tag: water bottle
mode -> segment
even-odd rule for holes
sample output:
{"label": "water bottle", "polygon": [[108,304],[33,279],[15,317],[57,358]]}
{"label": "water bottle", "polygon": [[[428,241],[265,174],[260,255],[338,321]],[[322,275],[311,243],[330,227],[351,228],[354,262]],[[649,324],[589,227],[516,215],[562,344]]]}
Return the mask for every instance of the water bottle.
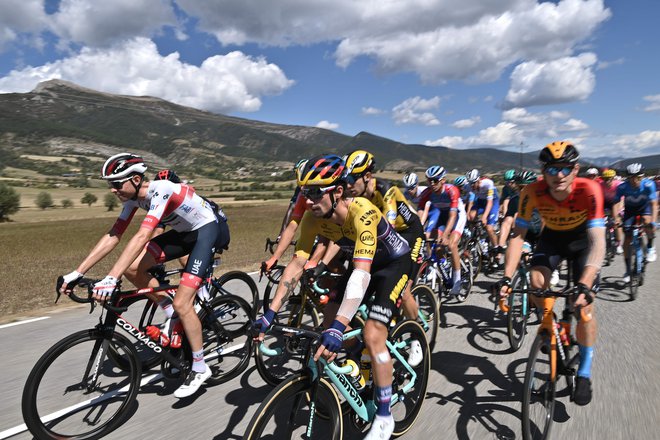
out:
{"label": "water bottle", "polygon": [[361,354],[360,367],[361,383],[363,380],[365,387],[371,384],[372,380],[371,371],[371,360],[370,355],[368,349],[364,347]]}
{"label": "water bottle", "polygon": [[200,300],[201,301],[209,301],[210,299],[210,295],[206,283],[203,283],[196,292],[197,296]]}
{"label": "water bottle", "polygon": [[366,383],[361,371],[361,367],[359,367],[355,361],[351,359],[347,359],[341,366],[346,366],[350,365],[352,368],[351,372],[347,375],[351,383],[356,390],[360,391],[364,388]]}

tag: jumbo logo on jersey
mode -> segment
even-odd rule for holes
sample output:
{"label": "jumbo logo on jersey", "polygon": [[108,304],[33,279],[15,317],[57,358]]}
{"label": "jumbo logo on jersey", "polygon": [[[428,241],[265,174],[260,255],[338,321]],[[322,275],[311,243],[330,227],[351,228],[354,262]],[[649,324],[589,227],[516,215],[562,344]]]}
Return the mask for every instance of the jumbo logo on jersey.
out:
{"label": "jumbo logo on jersey", "polygon": [[373,234],[369,231],[365,231],[361,233],[360,238],[360,242],[366,245],[371,246],[375,244],[375,238]]}

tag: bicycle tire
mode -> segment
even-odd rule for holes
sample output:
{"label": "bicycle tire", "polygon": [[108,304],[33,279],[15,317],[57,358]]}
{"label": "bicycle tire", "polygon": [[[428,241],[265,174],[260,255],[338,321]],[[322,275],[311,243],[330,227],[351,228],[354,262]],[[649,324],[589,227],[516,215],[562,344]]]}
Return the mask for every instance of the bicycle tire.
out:
{"label": "bicycle tire", "polygon": [[439,326],[440,314],[440,304],[436,295],[430,287],[424,284],[419,284],[412,288],[411,293],[415,299],[419,308],[419,312],[423,315],[425,321],[428,326],[428,330],[425,330],[428,344],[431,351],[432,352],[435,346]]}
{"label": "bicycle tire", "polygon": [[527,333],[527,325],[530,314],[530,303],[527,291],[528,288],[526,276],[521,274],[521,272],[517,272],[513,278],[511,285],[511,293],[508,298],[509,306],[509,310],[507,314],[507,334],[512,352],[518,351],[522,345]]}
{"label": "bicycle tire", "polygon": [[[96,329],[90,329],[77,332],[59,341],[44,353],[30,372],[22,396],[22,412],[25,423],[32,434],[39,439],[95,439],[103,437],[121,425],[130,414],[129,409],[135,401],[139,389],[141,373],[137,352],[129,339],[118,333],[109,334]],[[110,357],[104,356],[104,352],[98,349],[104,345],[111,346],[118,353],[123,353],[130,367],[127,371],[119,368]],[[90,391],[88,379],[94,375],[98,377]],[[93,361],[99,359],[103,362],[95,366]],[[75,426],[76,432],[60,432],[65,429],[74,430]],[[100,396],[89,396],[93,392],[100,392]],[[79,417],[80,421],[66,419],[70,416],[74,418]],[[74,373],[78,368],[82,369],[82,374]],[[92,348],[81,346],[86,343],[90,343]],[[62,415],[63,408],[70,411]],[[90,429],[80,433],[80,428]],[[120,391],[125,387],[129,388],[124,392]],[[64,353],[72,358],[63,357]],[[98,421],[103,416],[105,421]],[[114,385],[116,389],[108,389]]]}
{"label": "bicycle tire", "polygon": [[[523,389],[522,414],[522,432],[524,440],[537,440],[549,438],[554,416],[556,383],[551,377],[551,350],[549,338],[544,334],[538,334],[535,339],[531,348],[526,368]],[[539,423],[532,421],[532,412],[543,409]]]}
{"label": "bicycle tire", "polygon": [[212,371],[212,375],[206,382],[211,385],[222,383],[232,379],[240,374],[247,368],[251,356],[253,339],[250,333],[252,325],[252,310],[247,301],[240,297],[229,295],[222,295],[211,300],[210,306],[213,311],[213,315],[208,315],[204,307],[200,311],[198,316],[202,324],[203,348],[205,361]]}
{"label": "bicycle tire", "polygon": [[[412,389],[405,393],[405,398],[396,402],[391,409],[395,424],[393,438],[403,435],[412,427],[419,415],[426,393],[430,368],[430,359],[431,355],[424,330],[416,321],[407,320],[399,323],[389,333],[388,339],[394,346],[398,343],[405,343],[404,349],[400,352],[405,360],[408,356],[406,349],[413,340],[420,341],[423,353],[423,361],[414,368],[417,375],[417,379]],[[405,367],[397,358],[393,356],[393,373],[392,396],[409,383],[410,378],[409,373]]]}
{"label": "bicycle tire", "polygon": [[[264,340],[267,346],[283,348],[282,353],[277,356],[269,357],[260,352],[257,345],[255,349],[255,362],[258,373],[266,383],[272,386],[276,386],[288,377],[300,371],[305,365],[305,353],[304,346],[299,345],[300,339],[294,336],[282,334],[272,335],[266,334]],[[285,303],[276,316],[276,320],[280,323],[285,323],[289,326],[298,327],[318,328],[321,324],[321,317],[311,301],[305,301],[305,311],[300,314],[301,300],[301,295],[294,295]],[[298,302],[290,300],[298,298]]]}
{"label": "bicycle tire", "polygon": [[634,252],[632,256],[630,277],[629,288],[630,300],[634,301],[637,297],[639,285],[639,280],[640,272],[638,271],[639,259],[639,254],[642,250],[634,249]]}
{"label": "bicycle tire", "polygon": [[256,314],[259,307],[259,292],[255,280],[249,275],[242,271],[230,271],[223,274],[212,282],[208,292],[211,298],[230,294],[241,298],[247,301],[250,305],[253,313],[251,318],[256,320]]}
{"label": "bicycle tire", "polygon": [[[293,430],[297,428],[304,431],[310,415],[301,405],[309,405],[309,392],[311,385],[310,378],[304,374],[299,374],[290,377],[273,389],[261,404],[250,421],[242,440],[256,440],[264,437],[264,431],[268,428],[271,421],[277,422],[278,416],[275,411],[283,411],[285,416],[278,418],[289,422],[279,423],[280,427],[286,424],[285,429],[290,429],[287,433],[274,432],[267,438],[288,440],[293,438]],[[316,429],[312,438],[319,439],[340,440],[343,436],[343,419],[337,394],[331,384],[325,378],[319,380],[315,405],[323,409],[324,417],[315,417],[313,425]],[[291,426],[298,422],[299,426]],[[287,410],[290,414],[286,417]],[[293,415],[299,416],[294,419]]]}
{"label": "bicycle tire", "polygon": [[482,268],[483,258],[481,249],[478,242],[473,241],[468,244],[470,251],[469,251],[473,267],[474,275],[474,279],[476,279],[478,275],[482,272]]}
{"label": "bicycle tire", "polygon": [[466,256],[462,256],[460,260],[461,272],[461,284],[462,282],[461,292],[456,297],[459,302],[465,302],[467,299],[472,289],[473,285],[473,273],[472,262],[470,258]]}

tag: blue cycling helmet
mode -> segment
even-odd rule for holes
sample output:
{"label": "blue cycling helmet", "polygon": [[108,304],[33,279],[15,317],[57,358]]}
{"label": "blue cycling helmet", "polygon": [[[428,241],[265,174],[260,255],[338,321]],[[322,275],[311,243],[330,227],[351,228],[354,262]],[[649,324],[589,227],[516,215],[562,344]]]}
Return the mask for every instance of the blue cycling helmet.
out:
{"label": "blue cycling helmet", "polygon": [[454,185],[460,188],[468,184],[467,179],[464,175],[462,175],[457,177],[456,177],[453,183],[454,183]]}
{"label": "blue cycling helmet", "polygon": [[443,167],[439,166],[433,166],[429,168],[428,168],[425,173],[426,177],[431,180],[438,180],[443,179],[446,175],[446,171]]}

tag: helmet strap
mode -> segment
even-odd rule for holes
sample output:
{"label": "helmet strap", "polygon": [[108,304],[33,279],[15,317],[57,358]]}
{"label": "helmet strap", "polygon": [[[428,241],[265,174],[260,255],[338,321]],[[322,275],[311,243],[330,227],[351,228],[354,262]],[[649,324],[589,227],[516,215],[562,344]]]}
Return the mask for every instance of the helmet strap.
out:
{"label": "helmet strap", "polygon": [[136,185],[131,177],[130,181],[135,190],[135,193],[134,196],[130,199],[134,201],[137,200],[139,192],[143,183],[143,175],[140,179],[140,182]]}
{"label": "helmet strap", "polygon": [[327,214],[324,215],[323,218],[328,219],[333,215],[337,207],[338,201],[338,199],[335,199],[334,194],[335,190],[334,190],[330,192],[330,197],[332,202],[331,207]]}

